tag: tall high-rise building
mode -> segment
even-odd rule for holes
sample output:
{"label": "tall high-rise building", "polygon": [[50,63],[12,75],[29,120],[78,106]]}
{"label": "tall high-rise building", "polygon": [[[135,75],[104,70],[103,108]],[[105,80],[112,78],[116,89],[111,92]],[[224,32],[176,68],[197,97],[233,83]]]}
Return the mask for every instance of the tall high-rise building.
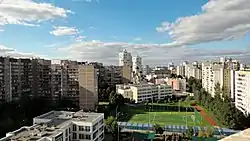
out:
{"label": "tall high-rise building", "polygon": [[224,81],[223,88],[224,94],[228,95],[228,97],[230,97],[233,101],[235,98],[235,71],[239,70],[240,65],[238,61],[230,59],[225,61],[224,77]]}
{"label": "tall high-rise building", "polygon": [[62,96],[68,100],[72,101],[75,105],[78,105],[79,93],[78,74],[78,62],[76,61],[65,60],[61,60],[61,65],[63,70],[62,81]]}
{"label": "tall high-rise building", "polygon": [[104,73],[104,78],[103,82],[104,81],[110,86],[116,86],[114,85],[122,83],[122,67],[120,66],[104,66],[105,69],[103,73]]}
{"label": "tall high-rise building", "polygon": [[185,73],[184,73],[187,78],[192,77],[196,78],[197,79],[201,79],[202,77],[202,70],[200,66],[199,66],[197,62],[191,64],[187,64],[184,68]]}
{"label": "tall high-rise building", "polygon": [[79,80],[79,105],[81,109],[90,109],[94,110],[95,109],[95,105],[98,101],[98,83],[97,72],[94,66],[92,65],[83,65],[79,66]]}
{"label": "tall high-rise building", "polygon": [[185,76],[185,66],[179,65],[181,66],[177,66],[176,70],[177,74],[178,75]]}
{"label": "tall high-rise building", "polygon": [[1,88],[0,97],[0,101],[3,102],[9,102],[14,100],[18,100],[23,95],[27,95],[31,94],[32,82],[32,71],[31,60],[29,59],[22,59],[7,57],[0,57],[0,90]]}
{"label": "tall high-rise building", "polygon": [[145,65],[143,68],[143,74],[146,75],[150,73],[151,69],[149,66],[150,65]]}
{"label": "tall high-rise building", "polygon": [[142,73],[142,58],[138,56],[134,56],[132,59],[133,66],[132,67],[133,72],[138,73]]}
{"label": "tall high-rise building", "polygon": [[215,86],[218,82],[219,83],[221,88],[223,87],[224,83],[224,64],[214,64],[210,62],[206,62],[202,63],[202,84],[203,88],[213,96],[214,96],[215,92]]}
{"label": "tall high-rise building", "polygon": [[128,66],[132,68],[132,63],[133,65],[132,61],[132,57],[131,53],[127,52],[127,51],[125,48],[123,51],[119,53],[119,66]]}
{"label": "tall high-rise building", "polygon": [[245,115],[249,115],[250,113],[250,72],[248,71],[236,71],[235,74],[235,104],[236,108],[243,112]]}
{"label": "tall high-rise building", "polygon": [[51,60],[39,59],[32,59],[32,76],[34,81],[32,83],[32,94],[35,96],[41,96],[45,98],[46,99],[50,100],[52,96],[51,89],[52,91],[51,74]]}
{"label": "tall high-rise building", "polygon": [[119,53],[119,66],[123,67],[122,68],[121,70],[122,78],[122,83],[128,83],[132,81],[132,65],[133,67],[132,57],[131,53],[127,52],[127,51],[125,48],[123,51]]}
{"label": "tall high-rise building", "polygon": [[21,67],[22,72],[21,73],[21,83],[22,81],[21,87],[22,95],[26,95],[28,96],[32,95],[32,84],[35,80],[33,79],[32,70],[32,60],[30,59],[21,59],[21,65],[22,69]]}

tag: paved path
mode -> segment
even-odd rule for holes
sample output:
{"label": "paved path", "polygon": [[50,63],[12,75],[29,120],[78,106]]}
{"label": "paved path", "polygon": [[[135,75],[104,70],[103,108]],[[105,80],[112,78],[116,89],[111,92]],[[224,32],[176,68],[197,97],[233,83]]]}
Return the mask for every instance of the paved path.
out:
{"label": "paved path", "polygon": [[209,117],[203,109],[197,105],[195,105],[194,108],[198,111],[199,111],[203,118],[210,123],[211,126],[216,126],[216,122],[210,117]]}

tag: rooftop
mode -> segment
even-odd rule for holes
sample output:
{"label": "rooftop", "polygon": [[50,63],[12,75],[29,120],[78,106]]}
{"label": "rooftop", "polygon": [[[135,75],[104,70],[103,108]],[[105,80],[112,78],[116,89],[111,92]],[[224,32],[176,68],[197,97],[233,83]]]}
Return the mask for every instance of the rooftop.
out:
{"label": "rooftop", "polygon": [[221,141],[249,141],[250,139],[250,128],[249,128],[245,130],[240,132],[227,137],[220,140]]}
{"label": "rooftop", "polygon": [[78,121],[83,122],[92,123],[98,119],[100,117],[105,115],[101,113],[89,113],[81,111],[76,112],[58,111],[52,111],[36,117],[33,120],[34,125],[29,127],[23,127],[15,131],[7,133],[5,138],[0,139],[0,141],[33,141],[44,138],[49,138],[57,135],[61,133],[63,128],[69,126],[72,122],[73,121]]}
{"label": "rooftop", "polygon": [[60,111],[52,111],[50,112],[49,112],[34,118],[35,119],[40,119],[49,120],[53,122],[53,123],[57,123],[57,122],[69,120],[74,121],[91,122],[93,122],[102,115],[99,113],[91,113],[80,111],[76,112]]}

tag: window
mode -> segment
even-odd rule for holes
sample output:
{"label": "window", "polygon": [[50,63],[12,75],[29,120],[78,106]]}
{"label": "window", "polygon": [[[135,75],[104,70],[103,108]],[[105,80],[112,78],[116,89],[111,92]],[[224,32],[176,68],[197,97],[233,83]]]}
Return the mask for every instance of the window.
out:
{"label": "window", "polygon": [[76,131],[76,125],[73,125],[73,131]]}
{"label": "window", "polygon": [[79,134],[79,139],[83,139],[90,140],[91,138],[91,136],[87,134]]}
{"label": "window", "polygon": [[73,133],[73,139],[77,139],[77,134],[75,133]]}
{"label": "window", "polygon": [[93,134],[93,138],[94,140],[97,135],[98,133],[98,130]]}
{"label": "window", "polygon": [[103,124],[104,122],[104,120],[102,118],[99,122],[99,124]]}
{"label": "window", "polygon": [[84,126],[79,126],[78,129],[80,131],[84,131]]}
{"label": "window", "polygon": [[90,127],[88,126],[80,126],[78,127],[79,131],[83,131],[88,132],[90,131]]}
{"label": "window", "polygon": [[93,130],[94,131],[97,129],[98,123],[96,123],[95,125],[94,123]]}
{"label": "window", "polygon": [[84,134],[79,134],[79,139],[84,139]]}

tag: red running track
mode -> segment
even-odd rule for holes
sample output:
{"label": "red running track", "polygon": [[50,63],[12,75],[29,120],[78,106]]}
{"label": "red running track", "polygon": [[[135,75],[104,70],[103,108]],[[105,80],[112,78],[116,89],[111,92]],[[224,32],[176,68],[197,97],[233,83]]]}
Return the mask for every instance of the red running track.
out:
{"label": "red running track", "polygon": [[203,109],[197,105],[195,105],[194,108],[198,111],[199,111],[203,118],[210,123],[211,126],[216,126],[216,122],[210,117],[209,117]]}

